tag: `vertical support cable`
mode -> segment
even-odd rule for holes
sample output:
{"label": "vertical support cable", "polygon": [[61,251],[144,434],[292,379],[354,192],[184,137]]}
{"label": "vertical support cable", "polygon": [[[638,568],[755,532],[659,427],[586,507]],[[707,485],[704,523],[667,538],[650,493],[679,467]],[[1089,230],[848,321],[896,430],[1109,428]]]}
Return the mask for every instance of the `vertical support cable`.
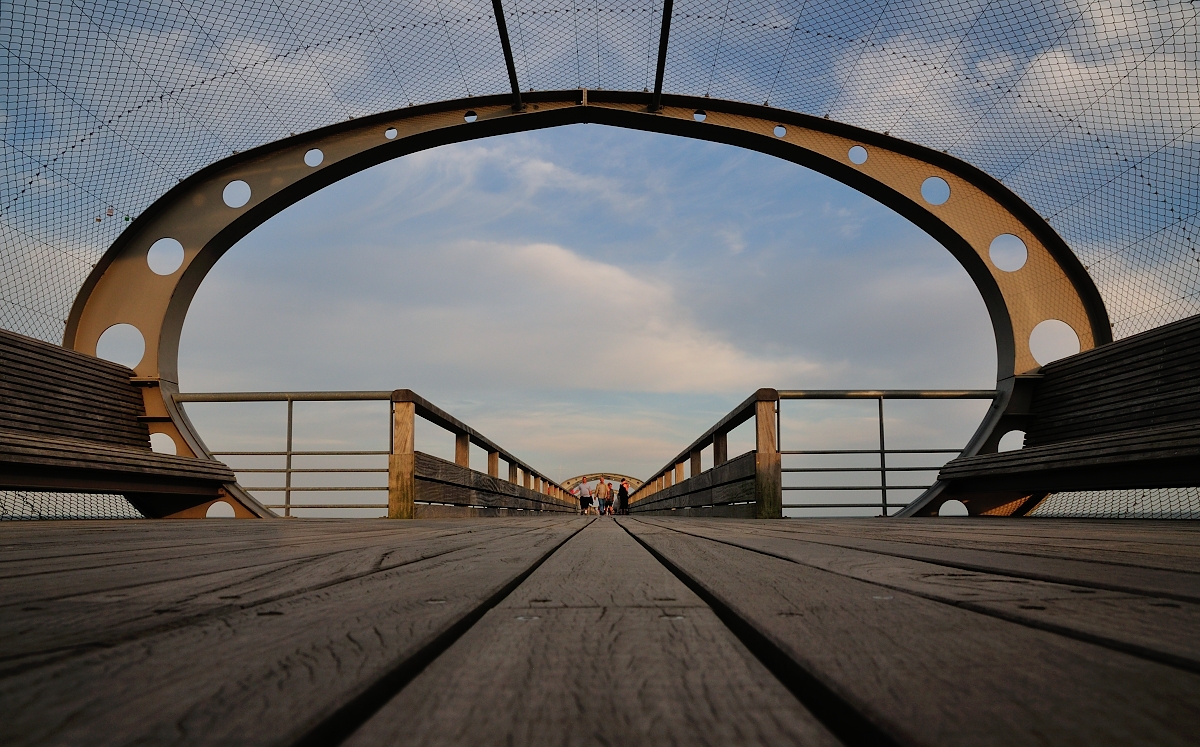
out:
{"label": "vertical support cable", "polygon": [[292,460],[293,444],[293,408],[294,402],[290,396],[287,400],[287,422],[285,455],[285,498],[284,502],[285,506],[284,513],[285,517],[290,517],[291,501],[292,468],[293,464]]}
{"label": "vertical support cable", "polygon": [[650,111],[655,112],[662,111],[661,98],[667,53],[671,19],[673,8],[673,0],[664,0],[663,12],[660,31],[660,41],[658,54],[654,93]]}
{"label": "vertical support cable", "polygon": [[508,32],[501,0],[492,0],[494,13],[514,100],[513,107],[514,113],[525,109],[523,104]]}
{"label": "vertical support cable", "polygon": [[884,422],[884,399],[882,395],[878,399],[879,441],[881,489],[882,513],[884,517],[888,516],[887,484],[886,473],[886,456]]}

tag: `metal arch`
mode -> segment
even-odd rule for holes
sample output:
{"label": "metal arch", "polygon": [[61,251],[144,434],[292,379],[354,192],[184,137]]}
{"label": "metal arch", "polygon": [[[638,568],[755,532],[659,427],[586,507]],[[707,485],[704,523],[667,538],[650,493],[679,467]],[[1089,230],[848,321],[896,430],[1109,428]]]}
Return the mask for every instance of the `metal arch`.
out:
{"label": "metal arch", "polygon": [[572,490],[581,483],[595,479],[601,479],[607,482],[615,482],[628,481],[632,489],[631,493],[641,487],[643,483],[640,479],[627,475],[617,473],[599,472],[592,472],[575,476],[562,481],[559,485],[568,491]]}
{"label": "metal arch", "polygon": [[[317,190],[379,163],[436,146],[497,135],[579,123],[596,123],[720,142],[770,154],[819,171],[870,196],[904,216],[942,243],[962,264],[980,291],[992,321],[997,347],[997,389],[1011,391],[1015,375],[1037,368],[1027,343],[1034,326],[1046,319],[1060,319],[1075,329],[1083,350],[1111,341],[1110,325],[1100,296],[1080,261],[1040,216],[995,179],[954,157],[896,139],[832,121],[777,109],[703,98],[662,95],[662,110],[650,111],[656,97],[649,93],[572,90],[526,95],[522,110],[514,110],[511,96],[480,97],[402,109],[347,122],[271,143],[217,162],[184,180],[138,217],[101,258],[76,298],[66,328],[64,346],[95,356],[98,337],[113,324],[128,323],[142,331],[147,351],[134,370],[143,384],[151,430],[172,436],[181,454],[207,456],[202,440],[170,396],[178,391],[177,359],[180,334],[194,293],[217,260],[237,241],[272,216]],[[1029,249],[1026,265],[1014,272],[1001,271],[989,262],[990,241],[1004,232],[1020,237]],[[151,272],[146,259],[151,244],[163,237],[176,238],[184,247],[183,266],[168,276]],[[966,450],[974,454],[989,441],[1007,405],[997,401]],[[951,186],[951,198],[942,205],[928,205],[920,195],[923,180],[938,175]],[[221,192],[231,180],[244,180],[253,190],[249,203],[239,208],[226,207]],[[859,166],[848,160],[850,147],[866,146],[869,158]],[[325,157],[316,168],[305,165],[304,153],[318,147]]]}

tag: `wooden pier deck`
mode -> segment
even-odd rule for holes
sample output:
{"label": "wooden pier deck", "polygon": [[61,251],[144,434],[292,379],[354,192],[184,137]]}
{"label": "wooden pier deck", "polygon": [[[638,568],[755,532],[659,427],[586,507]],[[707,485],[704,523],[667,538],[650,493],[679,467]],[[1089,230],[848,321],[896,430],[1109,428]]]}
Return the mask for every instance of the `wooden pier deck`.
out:
{"label": "wooden pier deck", "polygon": [[7,745],[235,744],[240,745],[860,745],[1196,745],[1200,731],[1200,526],[1189,522],[968,519],[771,521],[568,517],[404,522],[366,520],[45,522],[0,524],[0,743]]}

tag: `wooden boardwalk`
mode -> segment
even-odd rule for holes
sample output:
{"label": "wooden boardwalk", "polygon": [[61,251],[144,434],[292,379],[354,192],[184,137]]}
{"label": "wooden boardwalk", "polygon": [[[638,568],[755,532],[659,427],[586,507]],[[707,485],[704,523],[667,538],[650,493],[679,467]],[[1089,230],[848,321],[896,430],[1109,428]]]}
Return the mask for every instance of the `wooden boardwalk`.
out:
{"label": "wooden boardwalk", "polygon": [[567,517],[404,522],[366,520],[50,522],[0,524],[0,740],[1,744],[472,745],[855,745],[1196,744],[1200,739],[1200,526],[1187,522],[968,519],[763,521]]}

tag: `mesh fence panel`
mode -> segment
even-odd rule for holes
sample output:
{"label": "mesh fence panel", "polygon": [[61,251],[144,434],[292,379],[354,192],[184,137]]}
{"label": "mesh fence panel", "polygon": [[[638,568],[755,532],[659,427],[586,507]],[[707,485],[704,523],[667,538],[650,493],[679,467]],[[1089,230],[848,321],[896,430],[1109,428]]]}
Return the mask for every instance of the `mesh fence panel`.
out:
{"label": "mesh fence panel", "polygon": [[84,519],[139,519],[145,517],[121,495],[80,493],[47,493],[20,491],[0,491],[0,521]]}
{"label": "mesh fence panel", "polygon": [[1033,517],[1088,518],[1196,519],[1200,519],[1200,488],[1158,489],[1095,491],[1060,493],[1049,496],[1036,508],[1027,515]]}
{"label": "mesh fence panel", "polygon": [[[994,175],[1046,217],[1087,266],[1106,303],[1118,338],[1200,312],[1200,142],[1200,6],[1195,2],[1122,0],[905,0],[679,0],[674,4],[665,91],[762,103],[854,124],[946,151]],[[486,0],[364,0],[355,4],[310,0],[199,0],[156,4],[147,0],[14,0],[0,4],[0,60],[5,90],[0,135],[0,326],[45,340],[60,341],[72,300],[96,261],[134,217],[181,179],[222,158],[301,131],[408,105],[509,90],[491,3]],[[511,0],[505,5],[519,79],[524,89],[599,88],[640,91],[653,86],[662,0],[623,3],[571,0]]]}

